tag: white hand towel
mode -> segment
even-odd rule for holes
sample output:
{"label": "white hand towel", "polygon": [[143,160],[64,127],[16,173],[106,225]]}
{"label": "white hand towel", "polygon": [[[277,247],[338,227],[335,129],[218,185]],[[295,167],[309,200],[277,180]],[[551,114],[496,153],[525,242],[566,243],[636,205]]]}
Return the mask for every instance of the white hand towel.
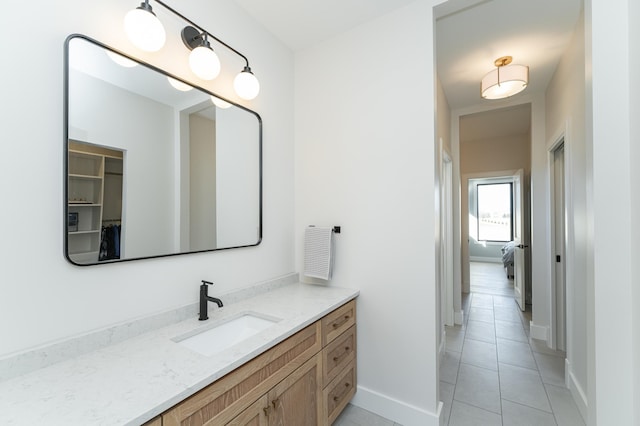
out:
{"label": "white hand towel", "polygon": [[331,279],[333,264],[333,230],[329,227],[307,227],[305,231],[304,262],[304,274],[305,276],[327,280]]}

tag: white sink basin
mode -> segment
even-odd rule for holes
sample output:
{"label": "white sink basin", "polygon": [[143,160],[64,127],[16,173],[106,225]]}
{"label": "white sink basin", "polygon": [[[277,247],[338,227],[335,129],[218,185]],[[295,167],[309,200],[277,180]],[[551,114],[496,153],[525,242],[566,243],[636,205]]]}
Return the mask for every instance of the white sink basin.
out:
{"label": "white sink basin", "polygon": [[174,339],[177,343],[201,354],[208,356],[214,355],[234,345],[239,343],[271,326],[280,320],[271,318],[248,312],[250,313],[243,313],[236,317],[216,325],[211,328],[198,332],[194,335],[191,333],[186,336],[178,337]]}

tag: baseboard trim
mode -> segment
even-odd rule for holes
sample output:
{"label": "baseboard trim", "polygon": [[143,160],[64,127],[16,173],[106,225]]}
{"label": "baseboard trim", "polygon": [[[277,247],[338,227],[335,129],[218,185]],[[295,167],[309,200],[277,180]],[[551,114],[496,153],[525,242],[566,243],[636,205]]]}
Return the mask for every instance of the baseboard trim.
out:
{"label": "baseboard trim", "polygon": [[404,426],[439,426],[443,412],[443,403],[439,400],[437,408],[437,412],[433,413],[387,396],[361,386],[357,386],[357,391],[351,402],[352,404]]}
{"label": "baseboard trim", "polygon": [[587,422],[588,404],[586,395],[583,389],[580,385],[572,371],[571,364],[568,359],[565,359],[565,383],[570,392],[579,412],[582,417],[583,421]]}
{"label": "baseboard trim", "polygon": [[457,325],[462,325],[464,320],[464,312],[465,311],[462,310],[454,312],[454,324]]}
{"label": "baseboard trim", "polygon": [[536,325],[531,321],[530,324],[530,337],[537,340],[541,340],[546,342],[548,338],[548,328],[549,327]]}

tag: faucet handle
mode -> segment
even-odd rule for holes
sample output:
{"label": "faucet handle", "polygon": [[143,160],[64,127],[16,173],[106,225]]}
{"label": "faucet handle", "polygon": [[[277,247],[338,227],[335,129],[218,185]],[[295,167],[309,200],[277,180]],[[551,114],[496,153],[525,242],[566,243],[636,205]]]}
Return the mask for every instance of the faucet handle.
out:
{"label": "faucet handle", "polygon": [[208,281],[204,280],[202,280],[200,281],[204,284],[201,285],[213,285],[213,282]]}

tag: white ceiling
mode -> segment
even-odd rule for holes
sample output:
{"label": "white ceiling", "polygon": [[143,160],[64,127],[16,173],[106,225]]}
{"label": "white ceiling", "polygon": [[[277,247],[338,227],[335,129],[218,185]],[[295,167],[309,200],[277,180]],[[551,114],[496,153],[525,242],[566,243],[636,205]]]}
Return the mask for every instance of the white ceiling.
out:
{"label": "white ceiling", "polygon": [[[582,6],[582,0],[459,0],[451,0],[435,9],[439,17],[436,24],[437,65],[438,75],[447,97],[450,108],[454,109],[491,102],[480,97],[480,82],[483,76],[494,68],[494,60],[502,56],[509,55],[513,57],[513,62],[529,66],[529,85],[524,93],[544,92],[570,40]],[[451,3],[466,4],[466,8],[456,12],[451,12]]]}
{"label": "white ceiling", "polygon": [[[583,0],[449,0],[434,8],[436,23],[436,55],[438,75],[451,109],[492,104],[480,97],[480,82],[483,76],[493,68],[494,59],[506,55],[513,56],[514,62],[530,66],[529,86],[521,95],[544,92],[571,37],[582,7]],[[325,0],[321,2],[305,0],[234,0],[269,31],[294,51],[313,45],[408,4],[415,0]],[[486,126],[487,132],[493,128],[502,133],[508,130],[512,134],[522,134],[529,130],[529,115],[511,113],[508,126],[497,129],[499,123],[504,123],[504,111],[495,114],[483,114],[483,119],[495,124]],[[504,107],[504,101],[493,105]]]}
{"label": "white ceiling", "polygon": [[416,0],[324,0],[320,1],[298,0],[234,0],[269,31],[294,51],[314,44],[332,37],[391,11],[411,3]]}

